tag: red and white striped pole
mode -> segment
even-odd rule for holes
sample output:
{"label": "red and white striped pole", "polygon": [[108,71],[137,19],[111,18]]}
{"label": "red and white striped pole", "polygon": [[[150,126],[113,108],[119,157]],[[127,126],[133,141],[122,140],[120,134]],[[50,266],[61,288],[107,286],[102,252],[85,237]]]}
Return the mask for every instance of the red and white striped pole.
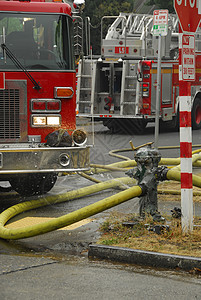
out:
{"label": "red and white striped pole", "polygon": [[190,81],[183,81],[182,70],[182,34],[180,28],[179,39],[179,101],[180,123],[180,149],[181,171],[181,201],[182,223],[182,231],[184,232],[193,231],[193,203],[192,180],[192,142],[191,107],[191,85]]}

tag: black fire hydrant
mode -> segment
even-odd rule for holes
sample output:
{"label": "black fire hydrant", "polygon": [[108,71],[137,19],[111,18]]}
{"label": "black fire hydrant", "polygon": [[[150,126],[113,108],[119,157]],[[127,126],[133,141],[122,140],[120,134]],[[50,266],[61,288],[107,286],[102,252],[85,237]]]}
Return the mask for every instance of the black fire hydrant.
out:
{"label": "black fire hydrant", "polygon": [[158,163],[160,162],[161,156],[158,150],[149,146],[138,149],[134,157],[137,163],[137,167],[125,173],[129,176],[134,178],[138,180],[138,185],[142,187],[143,192],[139,202],[140,208],[139,206],[139,211],[140,217],[144,218],[147,213],[152,216],[154,221],[160,221],[165,220],[158,211],[157,184],[158,186]]}

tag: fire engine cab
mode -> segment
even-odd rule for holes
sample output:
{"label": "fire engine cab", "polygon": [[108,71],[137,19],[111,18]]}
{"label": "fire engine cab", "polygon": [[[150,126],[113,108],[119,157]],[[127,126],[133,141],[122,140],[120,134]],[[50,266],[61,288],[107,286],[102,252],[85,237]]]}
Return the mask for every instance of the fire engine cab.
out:
{"label": "fire engine cab", "polygon": [[[142,133],[148,123],[155,121],[156,107],[157,71],[158,41],[158,37],[153,35],[153,16],[149,15],[131,14],[121,13],[116,17],[112,17],[106,16],[102,18],[101,25],[101,55],[95,56],[88,51],[85,57],[80,60],[78,71],[77,98],[77,106],[78,116],[84,116],[97,119],[102,120],[104,125],[113,131],[121,129],[135,133]],[[162,48],[160,106],[160,125],[166,128],[179,129],[179,77],[178,46],[178,18],[174,15],[169,15],[168,24],[168,35],[162,38]],[[193,129],[201,129],[201,93],[200,89],[201,71],[201,51],[200,33],[199,29],[195,36],[196,58],[196,80],[191,83],[192,119],[192,125]],[[104,30],[109,27],[108,31],[104,35]],[[111,18],[110,26],[107,24]],[[90,41],[89,41],[87,49],[89,49]]]}
{"label": "fire engine cab", "polygon": [[41,194],[47,192],[54,186],[59,172],[73,172],[89,169],[89,147],[84,144],[86,137],[84,133],[76,129],[76,76],[74,58],[73,25],[72,12],[69,4],[58,2],[47,2],[41,0],[37,1],[0,1],[0,124],[0,181],[9,181],[13,189],[23,195]]}

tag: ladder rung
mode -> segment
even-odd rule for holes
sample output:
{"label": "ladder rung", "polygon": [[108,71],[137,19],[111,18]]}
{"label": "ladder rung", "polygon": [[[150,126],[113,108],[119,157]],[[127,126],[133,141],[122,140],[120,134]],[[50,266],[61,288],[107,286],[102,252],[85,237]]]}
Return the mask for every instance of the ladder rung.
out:
{"label": "ladder rung", "polygon": [[79,101],[79,103],[91,103],[91,101]]}
{"label": "ladder rung", "polygon": [[131,104],[136,104],[136,102],[124,102],[120,105]]}
{"label": "ladder rung", "polygon": [[80,90],[85,91],[91,91],[91,87],[87,87],[89,88],[80,88]]}
{"label": "ladder rung", "polygon": [[80,78],[90,78],[91,80],[92,76],[90,75],[78,75],[75,77]]}
{"label": "ladder rung", "polygon": [[136,89],[124,89],[124,91],[132,92],[136,92]]}
{"label": "ladder rung", "polygon": [[137,76],[131,76],[127,75],[129,76],[125,76],[125,78],[132,79],[137,79]]}
{"label": "ladder rung", "polygon": [[91,75],[87,75],[83,74],[85,75],[81,75],[81,77],[86,78],[92,78],[92,76]]}

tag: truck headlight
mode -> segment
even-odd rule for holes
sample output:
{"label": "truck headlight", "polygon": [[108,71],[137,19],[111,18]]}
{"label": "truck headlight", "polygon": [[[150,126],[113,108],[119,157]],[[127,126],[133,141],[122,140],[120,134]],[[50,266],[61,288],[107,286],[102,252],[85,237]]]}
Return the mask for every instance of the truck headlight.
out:
{"label": "truck headlight", "polygon": [[60,124],[60,117],[58,116],[48,116],[47,119],[47,125],[52,126],[56,126],[54,125],[59,126]]}
{"label": "truck headlight", "polygon": [[46,125],[46,117],[42,116],[33,116],[32,119],[32,124],[35,126],[42,126]]}
{"label": "truck headlight", "polygon": [[61,125],[61,116],[59,115],[45,115],[47,116],[41,115],[32,115],[31,118],[31,125],[34,127],[53,126],[57,126],[57,127]]}

